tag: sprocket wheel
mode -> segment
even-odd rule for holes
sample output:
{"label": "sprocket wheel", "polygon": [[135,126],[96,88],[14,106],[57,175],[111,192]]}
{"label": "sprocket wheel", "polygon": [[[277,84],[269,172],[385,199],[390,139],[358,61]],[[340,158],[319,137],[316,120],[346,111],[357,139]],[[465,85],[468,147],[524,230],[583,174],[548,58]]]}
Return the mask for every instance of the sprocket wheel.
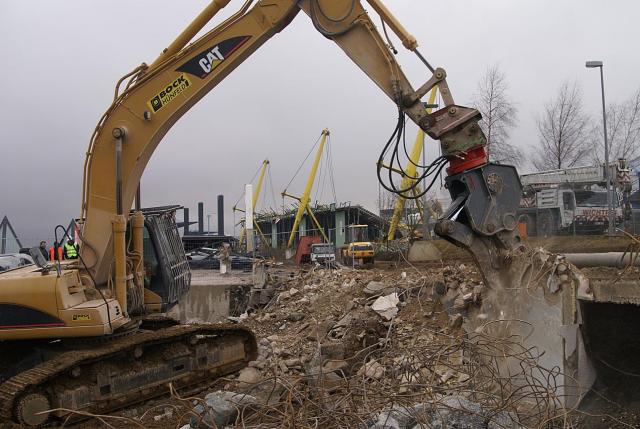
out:
{"label": "sprocket wheel", "polygon": [[17,421],[24,426],[29,427],[38,427],[44,424],[49,418],[49,413],[37,414],[51,409],[50,399],[42,393],[35,392],[33,393],[28,393],[17,400],[15,406],[15,413]]}

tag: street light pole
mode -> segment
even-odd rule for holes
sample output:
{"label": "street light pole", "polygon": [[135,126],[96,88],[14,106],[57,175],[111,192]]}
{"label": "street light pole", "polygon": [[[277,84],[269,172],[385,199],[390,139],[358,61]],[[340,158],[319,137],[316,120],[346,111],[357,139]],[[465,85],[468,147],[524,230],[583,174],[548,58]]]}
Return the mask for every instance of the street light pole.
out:
{"label": "street light pole", "polygon": [[613,202],[610,175],[609,152],[606,118],[606,109],[605,96],[603,72],[603,65],[602,61],[586,61],[586,68],[600,68],[602,103],[603,127],[605,150],[605,175],[607,195],[608,215],[608,235],[613,237],[614,233],[615,219],[613,208]]}

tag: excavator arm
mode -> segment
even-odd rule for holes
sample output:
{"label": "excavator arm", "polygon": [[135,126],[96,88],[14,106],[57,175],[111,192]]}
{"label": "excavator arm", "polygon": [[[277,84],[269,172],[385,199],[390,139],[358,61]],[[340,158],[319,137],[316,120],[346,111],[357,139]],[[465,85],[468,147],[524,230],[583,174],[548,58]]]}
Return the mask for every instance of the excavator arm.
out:
{"label": "excavator arm", "polygon": [[[436,69],[426,83],[414,90],[385,42],[376,29],[370,17],[358,0],[341,2],[317,0],[261,0],[251,7],[252,1],[247,1],[239,11],[203,36],[186,46],[193,37],[230,0],[214,0],[172,44],[148,67],[144,65],[135,70],[124,91],[116,94],[114,101],[97,126],[86,157],[82,209],[82,255],[97,284],[103,284],[109,279],[115,255],[115,271],[116,283],[126,276],[124,265],[125,245],[123,230],[143,172],[157,145],[176,121],[264,43],[288,25],[302,9],[306,13],[317,30],[340,46],[344,51],[410,119],[435,138],[446,140],[447,150],[452,153],[471,147],[484,145],[484,138],[476,123],[479,116],[477,111],[454,105],[446,83],[444,70]],[[378,0],[368,0],[386,24],[398,35],[406,47],[417,52],[417,43]],[[419,99],[437,85],[448,107],[431,115],[427,114]]]}
{"label": "excavator arm", "polygon": [[104,284],[108,280],[114,255],[116,260],[116,277],[126,276],[124,272],[117,273],[119,262],[125,252],[122,241],[114,242],[118,230],[122,232],[142,174],[157,145],[176,121],[264,43],[288,25],[303,7],[317,20],[317,27],[327,29],[326,33],[343,33],[336,36],[359,64],[389,96],[397,98],[404,92],[411,92],[411,87],[359,3],[354,6],[339,28],[332,22],[324,24],[316,14],[342,16],[345,11],[319,4],[315,0],[299,3],[293,0],[261,1],[249,9],[249,2],[238,12],[199,39],[184,47],[191,39],[228,1],[214,0],[151,66],[139,68],[133,78],[133,83],[115,98],[114,102],[100,122],[92,139],[85,164],[82,215],[83,257],[98,284]]}

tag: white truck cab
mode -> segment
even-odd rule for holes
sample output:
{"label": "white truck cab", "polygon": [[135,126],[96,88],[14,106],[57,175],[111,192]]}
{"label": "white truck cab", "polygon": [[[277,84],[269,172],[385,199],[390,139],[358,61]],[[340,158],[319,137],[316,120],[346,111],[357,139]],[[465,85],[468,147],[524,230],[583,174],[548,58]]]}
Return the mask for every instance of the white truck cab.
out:
{"label": "white truck cab", "polygon": [[311,245],[311,250],[310,259],[312,263],[315,262],[322,263],[326,262],[335,261],[336,258],[334,245],[330,243],[317,243]]}

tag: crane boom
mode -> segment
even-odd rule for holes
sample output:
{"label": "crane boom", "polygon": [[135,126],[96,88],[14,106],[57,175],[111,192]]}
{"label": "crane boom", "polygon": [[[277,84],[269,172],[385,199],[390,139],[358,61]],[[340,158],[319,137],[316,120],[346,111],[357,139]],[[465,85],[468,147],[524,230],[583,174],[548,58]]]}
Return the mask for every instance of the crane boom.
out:
{"label": "crane boom", "polygon": [[[519,176],[523,186],[529,186],[538,189],[565,183],[578,185],[605,184],[607,177],[604,164],[599,165],[575,167],[526,174]],[[628,174],[628,169],[626,166],[626,160],[622,159],[610,164],[609,169],[609,176],[615,184],[616,178],[622,173]]]}

